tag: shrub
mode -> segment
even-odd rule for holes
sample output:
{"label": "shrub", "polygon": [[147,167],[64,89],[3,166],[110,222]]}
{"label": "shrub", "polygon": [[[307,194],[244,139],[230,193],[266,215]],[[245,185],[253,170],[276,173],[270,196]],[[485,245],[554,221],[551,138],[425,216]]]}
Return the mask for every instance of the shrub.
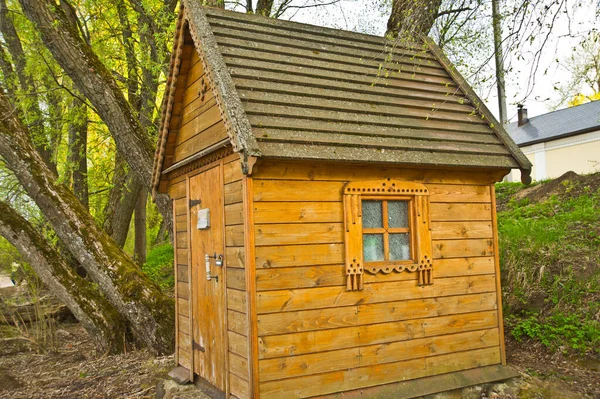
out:
{"label": "shrub", "polygon": [[166,243],[155,247],[150,250],[147,256],[147,260],[142,269],[150,278],[162,288],[166,290],[172,290],[174,286],[173,265],[174,257],[172,244]]}

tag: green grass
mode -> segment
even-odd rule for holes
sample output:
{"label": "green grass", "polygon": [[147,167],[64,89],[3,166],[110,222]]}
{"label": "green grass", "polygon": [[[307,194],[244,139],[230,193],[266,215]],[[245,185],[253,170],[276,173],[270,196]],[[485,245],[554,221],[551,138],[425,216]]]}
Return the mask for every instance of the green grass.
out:
{"label": "green grass", "polygon": [[497,194],[506,201],[506,209],[498,214],[498,221],[503,289],[504,293],[504,309],[508,328],[517,340],[528,338],[537,340],[550,349],[582,354],[600,353],[600,191],[582,190],[572,196],[566,182],[566,192],[560,196],[555,195],[542,202],[531,202],[527,199],[517,200],[511,197],[523,186],[504,183],[497,186]]}
{"label": "green grass", "polygon": [[147,256],[147,260],[142,269],[150,278],[162,288],[166,290],[172,290],[174,286],[173,265],[174,257],[172,244],[167,243],[155,247],[150,250]]}

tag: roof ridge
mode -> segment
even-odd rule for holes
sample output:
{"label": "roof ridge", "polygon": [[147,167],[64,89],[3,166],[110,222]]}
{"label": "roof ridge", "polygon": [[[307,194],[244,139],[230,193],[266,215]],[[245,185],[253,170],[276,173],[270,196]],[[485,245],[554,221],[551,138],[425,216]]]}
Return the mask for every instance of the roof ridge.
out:
{"label": "roof ridge", "polygon": [[[314,34],[325,33],[324,31],[337,34],[342,33],[359,38],[369,38],[371,43],[378,41],[384,42],[387,41],[393,44],[399,44],[394,41],[390,41],[384,36],[380,36],[367,33],[353,31],[339,28],[335,28],[307,23],[267,17],[259,14],[247,13],[236,11],[204,6],[206,13],[211,16],[224,17],[230,17],[238,20],[242,19],[247,22],[273,26],[284,25],[299,27],[295,30],[309,31]],[[412,42],[404,41],[408,44],[404,48],[410,49],[423,47],[417,42]],[[343,39],[351,40],[345,37]]]}
{"label": "roof ridge", "polygon": [[[559,112],[566,111],[570,111],[581,107],[588,106],[594,103],[599,103],[600,105],[600,100],[594,100],[585,103],[570,107],[569,107],[558,109],[542,114],[531,117],[528,117],[529,120],[546,116],[551,114],[555,114]],[[511,122],[511,124],[516,123],[518,122]]]}

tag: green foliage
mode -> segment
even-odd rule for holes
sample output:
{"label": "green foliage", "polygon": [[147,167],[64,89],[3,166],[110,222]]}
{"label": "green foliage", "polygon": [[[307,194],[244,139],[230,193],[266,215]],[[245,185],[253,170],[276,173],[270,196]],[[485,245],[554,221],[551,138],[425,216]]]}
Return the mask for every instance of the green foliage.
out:
{"label": "green foliage", "polygon": [[507,319],[507,324],[512,327],[511,334],[519,342],[526,338],[530,338],[540,341],[543,345],[552,350],[561,350],[566,353],[570,348],[579,354],[584,355],[589,353],[594,354],[600,354],[600,322],[589,318],[589,316],[580,314],[570,314],[566,315],[560,312],[551,315],[545,318],[537,313],[530,313],[521,318],[512,317]]}
{"label": "green foliage", "polygon": [[14,262],[19,263],[23,263],[23,259],[19,252],[15,247],[2,237],[0,235],[0,271],[9,276],[12,270],[12,265]]}
{"label": "green foliage", "polygon": [[498,213],[498,224],[505,314],[513,336],[519,340],[527,337],[538,341],[552,350],[573,351],[581,354],[597,352],[600,339],[600,256],[600,189],[565,181],[558,186],[548,198],[540,201],[526,197],[519,199],[513,196],[523,186],[503,183],[497,186],[498,198],[506,203],[505,210]]}
{"label": "green foliage", "polygon": [[164,290],[172,290],[174,286],[173,265],[174,257],[172,244],[165,244],[154,247],[150,250],[147,256],[147,262],[143,265],[142,270],[156,283]]}

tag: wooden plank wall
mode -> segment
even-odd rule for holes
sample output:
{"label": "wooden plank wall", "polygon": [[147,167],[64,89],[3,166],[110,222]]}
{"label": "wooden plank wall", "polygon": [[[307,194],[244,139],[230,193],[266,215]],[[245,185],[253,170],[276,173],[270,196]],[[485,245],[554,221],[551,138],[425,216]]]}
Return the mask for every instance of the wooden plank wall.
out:
{"label": "wooden plank wall", "polygon": [[225,223],[226,229],[225,238],[226,252],[225,257],[226,265],[228,333],[229,348],[228,352],[229,360],[229,367],[230,389],[231,395],[240,399],[245,399],[249,398],[248,331],[248,323],[246,293],[244,231],[243,187],[241,167],[238,154],[235,154],[225,160],[224,169]]}
{"label": "wooden plank wall", "polygon": [[[261,399],[314,396],[501,363],[501,345],[499,333],[492,223],[490,183],[498,177],[482,173],[387,169],[364,166],[335,166],[267,162],[256,164],[253,176],[253,208],[256,260],[256,292],[259,386]],[[341,190],[347,181],[383,179],[387,177],[394,179],[425,182],[430,191],[434,263],[434,285],[417,287],[417,275],[409,272],[372,275],[365,272],[365,290],[346,292],[343,261],[343,214]]]}
{"label": "wooden plank wall", "polygon": [[177,353],[179,364],[189,369],[191,368],[191,334],[190,311],[189,265],[188,252],[188,204],[186,184],[186,176],[181,176],[169,182],[168,194],[174,202],[174,213],[175,235],[174,239],[175,243],[174,250],[177,263],[174,271],[177,288],[176,308],[177,316]]}
{"label": "wooden plank wall", "polygon": [[176,136],[173,157],[173,163],[180,161],[228,137],[210,85],[197,51],[192,52],[190,62],[190,67],[188,72],[181,102],[177,104],[181,111],[177,120],[179,127]]}

